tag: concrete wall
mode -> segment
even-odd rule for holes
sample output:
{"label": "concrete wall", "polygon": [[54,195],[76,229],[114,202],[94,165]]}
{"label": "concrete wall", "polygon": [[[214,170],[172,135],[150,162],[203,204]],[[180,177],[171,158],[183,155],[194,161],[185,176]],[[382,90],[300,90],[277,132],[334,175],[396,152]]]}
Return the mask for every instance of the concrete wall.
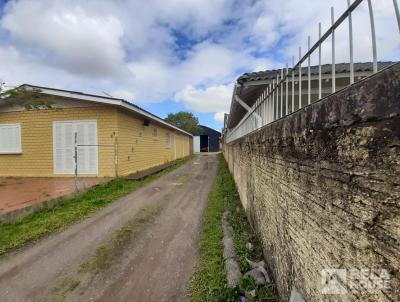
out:
{"label": "concrete wall", "polygon": [[[242,202],[261,240],[265,257],[276,281],[280,297],[287,302],[294,286],[306,301],[399,301],[400,231],[400,64],[391,68],[277,121],[229,145],[224,145],[224,154],[236,181]],[[320,270],[327,268],[386,269],[391,275],[391,290],[349,292],[344,295],[322,295]]]}

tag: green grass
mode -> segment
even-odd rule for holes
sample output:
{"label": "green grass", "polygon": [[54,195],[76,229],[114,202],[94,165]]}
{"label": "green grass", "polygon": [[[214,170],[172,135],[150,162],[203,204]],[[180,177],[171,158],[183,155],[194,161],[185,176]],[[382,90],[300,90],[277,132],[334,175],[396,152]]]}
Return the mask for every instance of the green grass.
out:
{"label": "green grass", "polygon": [[[241,206],[237,192],[236,193],[227,198],[226,206],[229,211],[228,221],[233,230],[232,234],[237,258],[241,271],[244,272],[248,271],[251,269],[249,264],[246,259],[254,261],[258,261],[263,259],[262,250],[257,238],[254,233],[249,223],[245,212],[243,207]],[[246,243],[252,243],[253,249],[249,250],[246,246]],[[233,184],[229,182],[225,184],[228,187],[232,187]]]}
{"label": "green grass", "polygon": [[[224,185],[224,170],[219,166],[218,172],[215,183],[213,185],[208,198],[208,204],[203,217],[202,234],[200,245],[201,253],[200,262],[189,284],[189,291],[192,301],[196,302],[205,301],[213,302],[218,301],[224,301],[226,295],[222,289],[226,288],[226,274],[224,266],[223,251],[223,241],[222,243],[223,231],[221,221],[224,208],[224,197],[222,194],[222,189]],[[222,162],[220,159],[220,165]]]}
{"label": "green grass", "polygon": [[72,291],[80,285],[80,281],[73,279],[69,277],[65,277],[67,278],[62,279],[58,286],[53,290],[49,297],[45,297],[40,301],[47,302],[59,302],[64,301],[68,293]]}
{"label": "green grass", "polygon": [[2,225],[0,227],[0,256],[13,249],[18,248],[26,243],[40,238],[46,235],[69,225],[77,221],[106,206],[118,198],[123,196],[166,174],[175,169],[193,157],[189,157],[176,163],[172,166],[139,180],[130,181],[120,178],[114,180],[108,183],[94,187],[82,195],[77,197],[61,199],[56,205],[50,208],[44,208],[23,218],[19,221],[15,223]]}
{"label": "green grass", "polygon": [[[208,204],[203,219],[203,227],[200,245],[201,249],[200,262],[189,284],[188,290],[192,301],[197,302],[234,301],[240,301],[241,293],[255,289],[257,296],[254,298],[247,297],[249,301],[276,301],[275,288],[273,284],[269,284],[261,287],[257,287],[252,278],[243,278],[237,288],[231,289],[227,288],[226,275],[223,256],[223,240],[222,217],[225,207],[229,212],[228,221],[233,230],[233,239],[236,252],[241,271],[245,272],[249,270],[249,265],[245,259],[254,260],[262,260],[262,250],[249,224],[238,194],[234,180],[222,155],[223,154],[219,154],[219,165],[216,180],[209,195]],[[249,250],[246,246],[246,242],[250,242],[254,245],[254,250]]]}

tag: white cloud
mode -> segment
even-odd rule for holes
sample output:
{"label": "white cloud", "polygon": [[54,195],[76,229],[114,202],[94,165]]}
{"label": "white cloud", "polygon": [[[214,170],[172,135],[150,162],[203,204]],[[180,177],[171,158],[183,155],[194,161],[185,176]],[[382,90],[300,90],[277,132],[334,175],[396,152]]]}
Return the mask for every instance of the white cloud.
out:
{"label": "white cloud", "polygon": [[135,96],[133,92],[128,90],[116,90],[110,93],[106,93],[105,91],[105,94],[115,98],[120,98],[129,101],[134,101]]}
{"label": "white cloud", "polygon": [[230,101],[232,94],[233,85],[220,85],[216,86],[210,86],[205,89],[197,89],[191,86],[188,86],[184,89],[176,94],[175,97],[177,100],[183,103],[188,107],[198,112],[215,112],[214,119],[220,122],[223,121],[223,114],[229,111]]}
{"label": "white cloud", "polygon": [[115,75],[121,71],[124,53],[120,40],[123,34],[123,29],[118,19],[112,16],[93,16],[79,6],[65,7],[59,7],[55,1],[47,0],[39,1],[24,1],[14,2],[8,7],[7,12],[1,23],[3,27],[9,31],[13,39],[26,45],[35,47],[45,50],[56,65],[65,70],[78,74],[86,74],[91,76],[106,75]]}
{"label": "white cloud", "polygon": [[222,123],[224,122],[224,116],[226,112],[216,112],[214,115],[214,119],[219,122]]}
{"label": "white cloud", "polygon": [[167,62],[159,59],[151,59],[129,63],[129,68],[134,75],[132,82],[132,86],[136,93],[137,99],[152,102],[162,99],[163,96],[173,97],[177,91],[180,91],[187,86],[211,86],[216,84],[232,82],[239,74],[239,70],[251,66],[256,66],[260,64],[260,60],[250,57],[242,53],[237,53],[224,46],[207,42],[196,45],[187,55],[186,59],[180,62],[174,63]]}
{"label": "white cloud", "polygon": [[233,1],[229,0],[214,0],[210,1],[200,0],[171,0],[167,1],[163,0],[156,0],[154,6],[157,14],[161,17],[160,19],[172,26],[184,27],[184,30],[191,33],[192,35],[201,36],[208,33],[209,31],[217,28],[226,20],[230,18],[229,12],[232,10]]}

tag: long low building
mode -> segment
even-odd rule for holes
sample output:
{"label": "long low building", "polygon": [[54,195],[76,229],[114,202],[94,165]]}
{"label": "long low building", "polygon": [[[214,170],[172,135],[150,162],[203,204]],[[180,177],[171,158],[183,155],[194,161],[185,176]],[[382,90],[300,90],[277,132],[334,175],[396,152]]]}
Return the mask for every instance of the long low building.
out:
{"label": "long low building", "polygon": [[111,177],[127,175],[148,169],[190,155],[193,148],[193,138],[191,134],[176,127],[160,118],[125,100],[64,90],[28,85],[21,85],[22,90],[27,92],[30,97],[0,99],[0,176],[41,177],[71,176],[75,174],[75,167],[79,176]]}

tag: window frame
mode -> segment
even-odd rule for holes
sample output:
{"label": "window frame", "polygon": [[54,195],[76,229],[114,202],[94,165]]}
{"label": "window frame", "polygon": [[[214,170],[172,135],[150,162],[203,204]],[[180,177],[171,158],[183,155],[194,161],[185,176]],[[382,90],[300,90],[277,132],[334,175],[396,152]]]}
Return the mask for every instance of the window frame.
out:
{"label": "window frame", "polygon": [[22,128],[21,123],[10,123],[8,124],[0,124],[0,132],[2,127],[17,127],[18,129],[19,136],[18,145],[18,149],[10,150],[12,149],[6,150],[2,150],[0,144],[0,155],[3,155],[22,154]]}
{"label": "window frame", "polygon": [[171,134],[170,132],[166,132],[165,137],[165,144],[166,148],[171,148],[172,146],[172,141]]}

